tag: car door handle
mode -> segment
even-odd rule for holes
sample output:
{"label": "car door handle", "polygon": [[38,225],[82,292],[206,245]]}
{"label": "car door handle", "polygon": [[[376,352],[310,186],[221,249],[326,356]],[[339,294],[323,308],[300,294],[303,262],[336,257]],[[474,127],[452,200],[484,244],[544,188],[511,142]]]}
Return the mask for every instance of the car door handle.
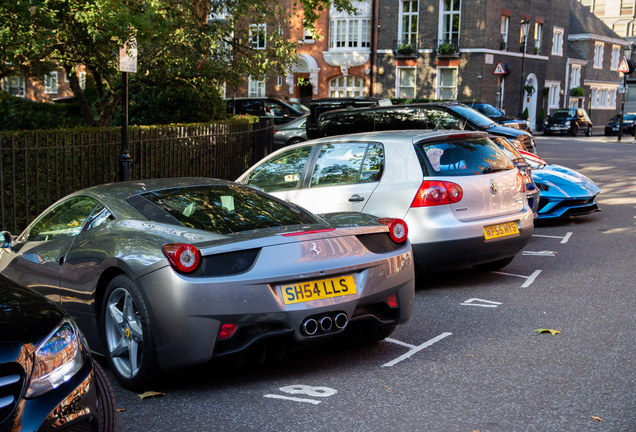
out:
{"label": "car door handle", "polygon": [[357,195],[354,195],[349,198],[349,202],[360,202],[364,201],[364,197],[362,197],[356,194]]}

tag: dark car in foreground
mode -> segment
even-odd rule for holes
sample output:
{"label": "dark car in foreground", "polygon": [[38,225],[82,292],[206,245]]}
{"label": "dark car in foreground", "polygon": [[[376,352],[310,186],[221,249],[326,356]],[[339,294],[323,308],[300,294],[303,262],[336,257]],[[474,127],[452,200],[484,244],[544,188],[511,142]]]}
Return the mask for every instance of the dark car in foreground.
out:
{"label": "dark car in foreground", "polygon": [[42,296],[0,276],[0,431],[78,431],[115,432],[115,397],[107,377],[98,363],[93,360],[78,328],[66,312]]}
{"label": "dark car in foreground", "polygon": [[527,120],[515,118],[516,117],[507,115],[493,105],[484,102],[476,101],[465,101],[464,104],[476,110],[490,118],[494,121],[504,126],[511,127],[532,133],[532,128],[530,124]]}
{"label": "dark car in foreground", "polygon": [[[634,135],[635,128],[636,122],[636,113],[625,113],[623,116],[623,124],[622,135]],[[604,136],[618,135],[619,130],[620,126],[620,114],[617,114],[609,120],[604,129]]]}
{"label": "dark car in foreground", "polygon": [[140,390],[157,381],[160,373],[223,358],[236,363],[281,358],[287,351],[349,336],[365,344],[385,339],[397,325],[406,322],[411,316],[414,293],[414,272],[412,254],[404,221],[351,213],[316,216],[306,210],[249,187],[226,181],[204,178],[176,178],[113,183],[80,190],[54,203],[5,248],[0,257],[0,272],[48,296],[58,299],[82,329],[92,350],[105,355],[117,380],[126,388]]}
{"label": "dark car in foreground", "polygon": [[568,108],[566,109],[559,109],[552,112],[548,118],[544,122],[544,135],[560,134],[565,135],[577,136],[579,132],[583,132],[587,136],[591,136],[593,131],[593,125],[585,110],[581,108]]}
{"label": "dark car in foreground", "polygon": [[517,148],[532,152],[536,151],[534,139],[530,133],[517,129],[500,125],[476,110],[458,102],[440,102],[436,103],[418,103],[402,105],[376,106],[361,108],[335,110],[322,113],[318,119],[316,127],[316,136],[322,137],[363,132],[398,130],[411,130],[420,129],[484,131],[491,135],[502,136],[506,138]]}

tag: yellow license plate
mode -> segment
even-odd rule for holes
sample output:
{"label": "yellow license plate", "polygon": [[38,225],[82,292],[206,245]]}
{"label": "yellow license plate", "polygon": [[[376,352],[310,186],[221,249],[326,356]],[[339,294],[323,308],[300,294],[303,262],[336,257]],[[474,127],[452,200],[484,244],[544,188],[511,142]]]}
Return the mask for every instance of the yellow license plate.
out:
{"label": "yellow license plate", "polygon": [[282,285],[281,288],[284,303],[288,305],[292,304],[353,294],[357,293],[355,282],[353,276],[344,276],[340,277],[300,282],[295,284]]}
{"label": "yellow license plate", "polygon": [[515,235],[519,235],[519,230],[517,224],[514,222],[507,222],[509,223],[500,224],[489,226],[483,227],[484,236],[486,240],[502,237]]}

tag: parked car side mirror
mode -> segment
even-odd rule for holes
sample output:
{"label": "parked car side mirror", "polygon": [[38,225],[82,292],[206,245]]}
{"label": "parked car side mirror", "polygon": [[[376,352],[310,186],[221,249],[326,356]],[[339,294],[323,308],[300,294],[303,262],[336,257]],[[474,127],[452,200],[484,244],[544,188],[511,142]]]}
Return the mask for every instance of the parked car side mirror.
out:
{"label": "parked car side mirror", "polygon": [[2,237],[0,237],[0,241],[2,241],[2,243],[0,246],[0,248],[6,249],[7,248],[11,248],[12,241],[12,237],[10,233],[6,231],[2,231]]}

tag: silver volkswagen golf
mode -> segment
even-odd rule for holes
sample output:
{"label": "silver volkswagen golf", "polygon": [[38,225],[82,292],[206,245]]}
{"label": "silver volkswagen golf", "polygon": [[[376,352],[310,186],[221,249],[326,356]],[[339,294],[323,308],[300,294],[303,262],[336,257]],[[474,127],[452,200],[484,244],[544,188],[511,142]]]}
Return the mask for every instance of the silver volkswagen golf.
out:
{"label": "silver volkswagen golf", "polygon": [[507,156],[482,132],[452,131],[419,131],[374,132],[335,136],[309,141],[282,149],[270,155],[245,172],[237,181],[252,186],[318,213],[345,211],[363,212],[381,217],[396,217],[406,221],[418,269],[425,271],[458,267],[473,266],[485,270],[495,270],[508,265],[529,240],[533,231],[533,214],[526,201],[524,178]]}

